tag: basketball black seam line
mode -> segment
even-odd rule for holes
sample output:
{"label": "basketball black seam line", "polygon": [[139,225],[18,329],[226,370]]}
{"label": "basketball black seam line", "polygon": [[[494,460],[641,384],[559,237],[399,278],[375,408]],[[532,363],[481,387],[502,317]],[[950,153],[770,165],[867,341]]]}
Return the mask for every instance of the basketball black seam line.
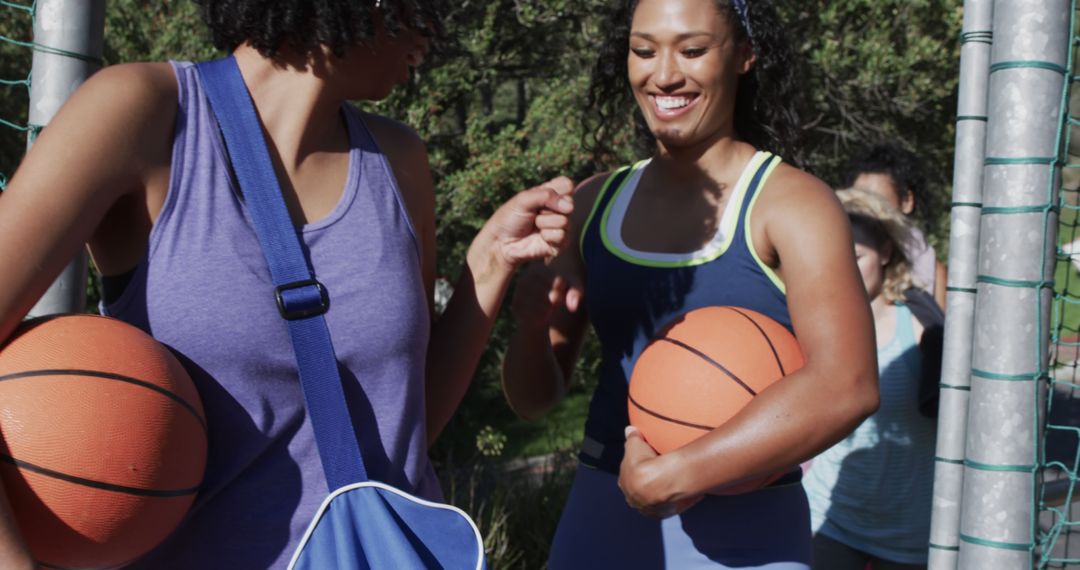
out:
{"label": "basketball black seam line", "polygon": [[166,389],[148,382],[131,377],[118,374],[90,370],[68,369],[43,369],[16,373],[0,376],[0,382],[34,377],[79,375],[120,381],[146,388],[166,396],[176,402],[193,416],[206,433],[207,426],[204,420],[190,403],[186,401],[178,395]]}
{"label": "basketball black seam line", "polygon": [[786,372],[776,349],[769,336],[753,318],[736,308],[728,306],[727,308],[737,313],[750,321],[757,330],[762,334],[769,346],[773,354],[777,364],[780,370],[781,378],[786,376]]}
{"label": "basketball black seam line", "polygon": [[65,567],[52,564],[37,560],[36,562],[38,565],[51,570],[77,570],[79,569]]}
{"label": "basketball black seam line", "polygon": [[22,460],[16,459],[6,454],[0,454],[0,460],[25,470],[56,479],[93,488],[139,496],[162,498],[169,498],[185,496],[198,492],[200,485],[186,489],[170,490],[159,490],[130,487],[102,482],[75,476],[42,467]]}
{"label": "basketball black seam line", "polygon": [[52,570],[118,570],[129,565],[138,558],[129,560],[116,565],[93,567],[71,568],[49,563],[39,560],[34,561],[40,566]]}
{"label": "basketball black seam line", "polygon": [[669,337],[662,337],[656,340],[668,342],[686,350],[698,356],[721,371],[749,393],[752,397],[758,394],[737,376],[721,364],[710,357],[706,354],[690,345]]}
{"label": "basketball black seam line", "polygon": [[632,405],[633,405],[645,413],[665,421],[692,428],[707,431],[715,430],[715,427],[705,426],[666,416],[645,407],[635,400],[632,396],[628,394],[628,398]]}

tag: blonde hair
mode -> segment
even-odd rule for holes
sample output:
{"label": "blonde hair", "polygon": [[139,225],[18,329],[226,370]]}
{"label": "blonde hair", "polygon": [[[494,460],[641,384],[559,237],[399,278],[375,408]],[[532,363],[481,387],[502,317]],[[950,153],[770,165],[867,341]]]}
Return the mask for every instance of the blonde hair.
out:
{"label": "blonde hair", "polygon": [[898,210],[877,194],[857,188],[838,190],[837,194],[853,226],[869,232],[869,236],[876,242],[874,246],[880,250],[885,244],[891,244],[892,253],[884,268],[884,280],[882,294],[886,301],[893,302],[903,301],[905,292],[914,285],[911,264],[906,255],[904,246],[912,240],[911,222]]}

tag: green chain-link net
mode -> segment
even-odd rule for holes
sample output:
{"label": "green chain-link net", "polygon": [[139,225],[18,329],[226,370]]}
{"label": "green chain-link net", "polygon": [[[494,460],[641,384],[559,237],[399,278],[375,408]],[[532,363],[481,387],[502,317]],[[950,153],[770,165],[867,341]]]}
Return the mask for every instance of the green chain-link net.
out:
{"label": "green chain-link net", "polygon": [[27,136],[34,136],[39,128],[28,124],[27,119],[31,78],[30,74],[33,45],[31,41],[34,15],[36,3],[25,4],[0,0],[0,94],[0,180],[0,192],[6,187],[7,177],[17,165],[26,147]]}
{"label": "green chain-link net", "polygon": [[1080,91],[1071,89],[1080,79],[1076,63],[1080,54],[1080,39],[1077,32],[1076,1],[1074,0],[1068,82],[1063,97],[1063,107],[1067,108],[1059,133],[1059,164],[1062,168],[1062,185],[1057,204],[1059,213],[1059,235],[1054,280],[1054,300],[1050,319],[1051,331],[1048,397],[1046,415],[1040,415],[1046,422],[1043,443],[1039,451],[1039,466],[1044,485],[1038,498],[1037,547],[1035,560],[1037,568],[1080,568],[1080,502],[1077,484],[1080,479],[1080,340]]}

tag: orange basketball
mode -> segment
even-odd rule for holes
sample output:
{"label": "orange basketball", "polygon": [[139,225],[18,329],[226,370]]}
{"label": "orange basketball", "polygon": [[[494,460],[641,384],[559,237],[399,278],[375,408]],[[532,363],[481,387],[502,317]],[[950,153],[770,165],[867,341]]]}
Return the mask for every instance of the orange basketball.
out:
{"label": "orange basketball", "polygon": [[[665,328],[646,348],[639,357],[633,370],[629,390],[629,422],[641,431],[647,442],[661,454],[677,449],[721,425],[736,414],[758,394],[780,379],[803,366],[804,360],[796,339],[785,327],[758,312],[738,307],[707,307],[689,312]],[[725,488],[723,494],[741,493],[759,488],[777,479],[782,473],[760,479],[741,482]]]}
{"label": "orange basketball", "polygon": [[139,329],[114,319],[89,315],[71,315],[31,320],[19,328],[0,352],[0,475],[18,525],[34,557],[45,566],[68,568],[108,568],[132,561],[159,544],[178,524],[190,506],[201,483],[207,455],[206,420],[195,386],[177,359],[167,349]]}

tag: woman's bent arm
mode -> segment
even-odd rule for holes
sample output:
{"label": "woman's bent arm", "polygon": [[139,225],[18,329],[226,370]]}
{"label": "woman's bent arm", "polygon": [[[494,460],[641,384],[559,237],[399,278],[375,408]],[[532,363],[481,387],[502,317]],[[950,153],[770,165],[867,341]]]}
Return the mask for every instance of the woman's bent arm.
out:
{"label": "woman's bent arm", "polygon": [[566,394],[587,328],[587,319],[584,307],[584,267],[579,248],[581,234],[605,176],[595,176],[580,185],[574,194],[575,209],[570,218],[569,242],[562,252],[546,265],[534,264],[519,277],[511,307],[515,318],[515,329],[502,364],[502,387],[508,404],[520,416],[526,419],[537,419],[557,405]]}
{"label": "woman's bent arm", "polygon": [[372,116],[368,122],[389,158],[420,241],[421,269],[433,324],[427,356],[425,397],[428,441],[430,445],[450,420],[465,394],[481,357],[511,278],[517,266],[528,261],[553,256],[567,241],[568,215],[573,205],[565,196],[573,189],[569,179],[561,178],[519,193],[495,212],[472,242],[466,257],[466,264],[454,288],[454,292],[443,314],[434,319],[434,287],[436,268],[434,193],[426,151],[421,140],[410,128],[389,119]]}
{"label": "woman's bent arm", "polygon": [[[124,194],[139,191],[163,156],[166,169],[176,104],[176,87],[169,66],[141,64],[111,67],[96,74],[72,96],[40,136],[0,198],[0,276],[0,341],[5,340],[66,264],[84,247],[111,206]],[[33,568],[33,563],[20,536],[4,491],[0,487],[0,568]]]}
{"label": "woman's bent arm", "polygon": [[556,258],[551,267],[540,265],[529,268],[519,279],[512,307],[516,318],[516,327],[502,363],[502,387],[508,403],[515,413],[526,419],[535,420],[556,406],[565,397],[585,333],[586,320],[581,302],[581,291],[570,272],[560,267],[567,264]]}
{"label": "woman's bent arm", "polygon": [[[874,330],[866,294],[855,263],[850,229],[845,215],[831,190],[810,176],[787,167],[768,184],[774,191],[762,195],[753,217],[753,224],[764,224],[765,247],[757,247],[758,252],[771,249],[779,258],[794,329],[806,360],[805,366],[755,397],[740,413],[717,429],[682,448],[661,456],[642,458],[640,442],[629,440],[620,483],[634,506],[675,504],[737,481],[789,469],[839,441],[878,407],[877,372]],[[761,244],[762,233],[755,233],[755,245]]]}
{"label": "woman's bent arm", "polygon": [[432,335],[428,366],[427,397],[429,442],[433,441],[457,408],[467,389],[483,351],[515,268],[525,262],[553,256],[566,242],[567,216],[574,206],[566,196],[573,189],[569,179],[561,178],[518,194],[496,211],[474,240],[467,254],[467,263],[446,309],[435,325]]}

